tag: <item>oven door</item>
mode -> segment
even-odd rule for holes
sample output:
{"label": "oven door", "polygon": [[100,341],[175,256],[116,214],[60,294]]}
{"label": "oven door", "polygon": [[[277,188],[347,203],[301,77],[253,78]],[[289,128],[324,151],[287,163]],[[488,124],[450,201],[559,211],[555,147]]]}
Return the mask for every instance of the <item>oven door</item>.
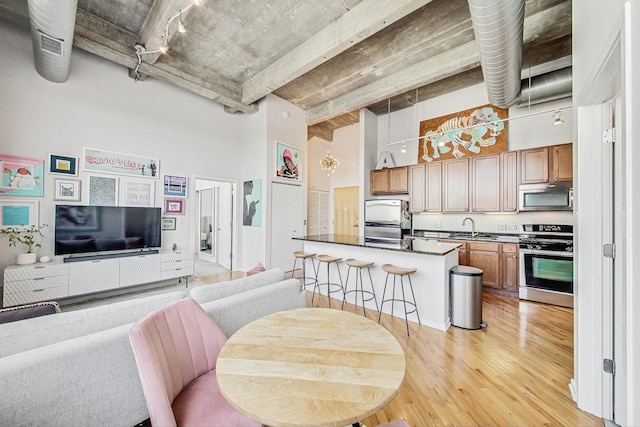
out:
{"label": "oven door", "polygon": [[573,294],[573,253],[566,252],[520,249],[520,286],[524,286],[528,288],[535,288],[570,294]]}

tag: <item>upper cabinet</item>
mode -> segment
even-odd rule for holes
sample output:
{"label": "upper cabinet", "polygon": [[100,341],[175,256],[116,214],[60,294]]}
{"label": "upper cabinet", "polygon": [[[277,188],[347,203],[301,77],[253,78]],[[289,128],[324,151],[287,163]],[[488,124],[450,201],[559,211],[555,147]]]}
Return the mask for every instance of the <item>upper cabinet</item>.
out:
{"label": "upper cabinet", "polygon": [[414,165],[409,167],[409,203],[410,211],[414,213],[427,212],[442,212],[442,166],[443,162],[438,162],[434,163]]}
{"label": "upper cabinet", "polygon": [[517,212],[518,208],[518,161],[517,163],[518,153],[515,151],[501,153],[501,187],[502,191],[501,198],[501,212]]}
{"label": "upper cabinet", "polygon": [[370,171],[370,191],[371,195],[388,194],[404,194],[408,193],[409,186],[408,181],[408,167],[404,166],[405,167],[388,168]]}
{"label": "upper cabinet", "polygon": [[500,212],[501,206],[501,184],[500,180],[501,162],[501,157],[499,153],[495,155],[481,156],[470,157],[471,212]]}
{"label": "upper cabinet", "polygon": [[469,208],[469,160],[465,158],[463,159],[445,161],[443,167],[443,183],[444,205],[444,212],[468,212]]}
{"label": "upper cabinet", "polygon": [[557,145],[559,146],[543,147],[520,151],[520,165],[521,175],[520,184],[526,184],[550,183],[559,182],[570,182],[573,180],[572,169],[572,144]]}

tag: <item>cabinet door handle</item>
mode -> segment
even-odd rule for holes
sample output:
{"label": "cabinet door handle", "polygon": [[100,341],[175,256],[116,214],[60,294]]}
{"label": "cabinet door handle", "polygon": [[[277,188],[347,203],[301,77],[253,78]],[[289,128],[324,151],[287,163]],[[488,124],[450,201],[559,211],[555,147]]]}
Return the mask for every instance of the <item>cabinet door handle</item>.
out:
{"label": "cabinet door handle", "polygon": [[44,266],[35,266],[34,269],[43,269],[46,267]]}
{"label": "cabinet door handle", "polygon": [[38,278],[31,279],[35,281],[38,280],[43,280],[46,278],[42,277],[38,277]]}
{"label": "cabinet door handle", "polygon": [[42,289],[33,290],[34,294],[36,292],[41,292],[45,290],[44,288]]}

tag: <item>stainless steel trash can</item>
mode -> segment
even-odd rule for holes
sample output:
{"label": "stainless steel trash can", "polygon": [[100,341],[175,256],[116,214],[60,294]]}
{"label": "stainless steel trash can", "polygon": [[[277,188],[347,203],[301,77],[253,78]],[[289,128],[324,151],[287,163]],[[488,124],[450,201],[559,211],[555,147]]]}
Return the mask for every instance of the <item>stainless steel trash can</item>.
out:
{"label": "stainless steel trash can", "polygon": [[468,329],[478,329],[487,325],[482,322],[482,280],[483,270],[473,267],[459,265],[454,267],[450,271],[450,306],[451,324],[458,327]]}

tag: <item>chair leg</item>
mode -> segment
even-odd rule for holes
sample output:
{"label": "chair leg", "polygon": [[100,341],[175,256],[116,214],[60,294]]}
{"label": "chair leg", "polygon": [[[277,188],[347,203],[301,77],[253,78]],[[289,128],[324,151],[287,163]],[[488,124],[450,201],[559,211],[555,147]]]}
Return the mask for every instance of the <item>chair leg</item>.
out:
{"label": "chair leg", "polygon": [[416,313],[418,320],[419,325],[421,325],[421,323],[418,310],[415,296],[410,276],[408,276],[409,282],[414,304]]}
{"label": "chair leg", "polygon": [[403,276],[400,277],[401,281],[401,288],[402,292],[403,300],[405,315],[405,319],[407,334],[409,336],[408,316],[406,298],[404,289]]}
{"label": "chair leg", "polygon": [[350,273],[351,267],[350,265],[348,268],[348,270],[345,285],[345,292],[343,292],[343,299],[342,308],[340,309],[344,310],[344,308],[346,301],[346,289],[348,286],[349,281],[348,281]]}
{"label": "chair leg", "polygon": [[[295,270],[295,269],[297,262],[298,258],[296,257],[294,257],[294,262],[291,274],[291,278],[294,278]],[[303,263],[304,265],[304,260]]]}
{"label": "chair leg", "polygon": [[393,278],[393,283],[392,302],[391,316],[393,316],[395,302],[396,296],[395,298],[396,288],[396,279],[397,277],[394,273]]}
{"label": "chair leg", "polygon": [[[365,304],[362,274],[362,268],[358,268],[358,271],[360,279],[360,283],[361,301],[363,312],[364,317],[367,317],[364,302]],[[356,284],[356,308],[357,306],[357,282]]]}
{"label": "chair leg", "polygon": [[330,294],[331,294],[330,290],[330,286],[329,277],[330,277],[329,272],[330,263],[327,263],[327,288],[328,304],[330,309],[331,307],[331,299]]}
{"label": "chair leg", "polygon": [[378,323],[380,323],[382,313],[382,309],[385,302],[386,302],[385,299],[387,284],[389,275],[389,273],[388,273],[385,279],[385,284],[383,290],[383,294],[379,312],[379,316]]}
{"label": "chair leg", "polygon": [[375,293],[375,289],[373,283],[369,267],[367,267],[368,272],[370,280],[371,288],[374,299],[374,301],[376,305],[376,309],[379,311],[380,311]]}

